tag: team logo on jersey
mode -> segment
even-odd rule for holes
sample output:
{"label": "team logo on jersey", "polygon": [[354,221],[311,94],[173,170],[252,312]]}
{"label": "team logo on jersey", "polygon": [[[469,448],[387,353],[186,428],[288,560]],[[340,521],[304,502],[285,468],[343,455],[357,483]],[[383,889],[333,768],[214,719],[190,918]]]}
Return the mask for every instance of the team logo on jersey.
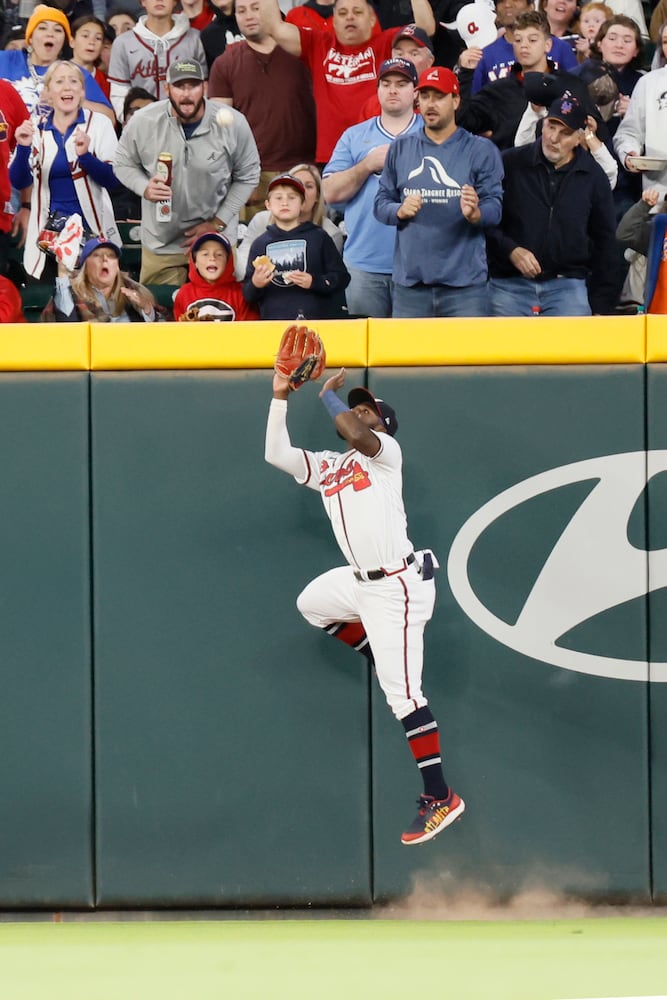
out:
{"label": "team logo on jersey", "polygon": [[354,492],[364,490],[372,485],[368,474],[356,460],[352,460],[337,470],[323,477],[320,484],[323,489],[325,496],[329,497],[341,492],[345,488],[351,486]]}
{"label": "team logo on jersey", "polygon": [[[616,679],[667,682],[667,662],[645,662],[641,609],[638,613],[637,659],[617,657],[587,650],[577,635],[588,635],[586,625],[600,615],[612,614],[667,586],[667,548],[646,550],[631,520],[642,508],[645,491],[652,478],[667,471],[667,450],[602,456],[552,469],[513,485],[479,508],[460,529],[452,545],[447,565],[451,591],[466,615],[491,637],[519,653],[569,670]],[[471,583],[471,554],[484,548],[486,531],[499,527],[503,516],[510,515],[516,525],[528,523],[530,502],[549,494],[557,500],[557,491],[577,487],[586,491],[546,557],[540,556],[535,573],[531,572],[518,608],[502,616],[484,604]],[[520,563],[523,556],[536,562],[529,539],[539,542],[537,535],[524,534],[527,544],[525,551],[512,548],[511,559]]]}
{"label": "team logo on jersey", "polygon": [[0,108],[0,142],[5,142],[8,138],[8,124],[4,115]]}
{"label": "team logo on jersey", "polygon": [[659,95],[657,102],[659,111],[667,110],[667,91],[665,91]]}
{"label": "team logo on jersey", "polygon": [[202,298],[191,302],[187,308],[184,319],[188,321],[230,322],[235,320],[236,314],[232,305],[221,299],[215,298]]}
{"label": "team logo on jersey", "polygon": [[[461,194],[461,187],[457,181],[449,175],[438,159],[432,156],[425,156],[418,167],[409,172],[407,179],[408,183],[403,190],[404,197],[411,194],[421,194],[423,202],[440,203],[446,203],[453,198],[459,199]],[[410,182],[416,182],[421,186],[410,186]]]}

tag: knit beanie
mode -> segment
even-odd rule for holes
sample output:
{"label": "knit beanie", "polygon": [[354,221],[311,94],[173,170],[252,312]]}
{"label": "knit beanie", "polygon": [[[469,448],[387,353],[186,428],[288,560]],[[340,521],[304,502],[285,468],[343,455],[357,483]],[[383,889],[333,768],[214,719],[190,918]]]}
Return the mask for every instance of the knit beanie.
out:
{"label": "knit beanie", "polygon": [[63,27],[68,41],[71,45],[72,38],[70,24],[64,12],[58,8],[50,7],[44,4],[39,4],[35,8],[27,23],[25,31],[25,40],[29,45],[32,34],[37,26],[41,23],[47,21],[51,21],[57,23]]}

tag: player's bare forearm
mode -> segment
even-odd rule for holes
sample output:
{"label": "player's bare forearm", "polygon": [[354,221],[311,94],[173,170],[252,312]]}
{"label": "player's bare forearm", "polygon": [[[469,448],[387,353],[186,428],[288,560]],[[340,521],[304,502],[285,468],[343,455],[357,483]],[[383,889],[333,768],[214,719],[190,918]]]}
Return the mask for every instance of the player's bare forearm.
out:
{"label": "player's bare forearm", "polygon": [[278,373],[274,373],[273,382],[273,398],[277,399],[288,400],[290,392],[288,379]]}
{"label": "player's bare forearm", "polygon": [[378,435],[361,421],[354,411],[348,410],[337,415],[335,419],[336,429],[351,447],[365,455],[371,457],[375,456],[380,449],[381,445]]}

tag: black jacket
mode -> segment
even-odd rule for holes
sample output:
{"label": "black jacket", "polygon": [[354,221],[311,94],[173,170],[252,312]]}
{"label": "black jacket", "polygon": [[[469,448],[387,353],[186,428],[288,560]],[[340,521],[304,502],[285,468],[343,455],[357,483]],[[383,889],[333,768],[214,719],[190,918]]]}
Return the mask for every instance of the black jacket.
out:
{"label": "black jacket", "polygon": [[[264,233],[254,240],[250,249],[243,287],[243,295],[249,303],[257,305],[262,319],[295,319],[300,312],[307,319],[337,318],[340,314],[340,295],[350,282],[350,276],[332,239],[321,227],[306,221],[293,230],[285,231],[271,223]],[[252,281],[254,259],[265,254],[270,256],[275,266],[273,281],[262,289],[256,288]],[[283,276],[292,270],[302,270],[311,274],[313,278],[311,289],[302,289]]]}
{"label": "black jacket", "polygon": [[573,161],[557,172],[542,154],[541,139],[532,144],[505,151],[502,155],[505,174],[502,218],[499,226],[487,231],[487,248],[490,278],[518,277],[520,273],[509,260],[510,253],[518,246],[532,251],[542,267],[541,281],[562,276],[589,279],[589,298],[593,313],[605,314],[614,312],[616,297],[614,264],[616,252],[614,204],[610,185],[603,171],[586,150],[576,147]]}
{"label": "black jacket", "polygon": [[228,44],[241,40],[243,36],[240,31],[234,14],[225,14],[221,10],[217,10],[213,21],[200,32],[200,37],[206,56],[209,72],[215,59],[224,52]]}
{"label": "black jacket", "polygon": [[[518,63],[514,63],[508,75],[496,81],[486,84],[473,96],[471,90],[473,70],[459,70],[459,78],[461,90],[461,103],[456,118],[458,125],[475,134],[486,134],[500,150],[513,148],[517,129],[529,101],[522,69]],[[545,78],[550,84],[549,94],[558,96],[568,90],[580,99],[591,115],[596,115],[596,108],[589,99],[585,85],[570,73],[556,69],[550,60],[550,74],[526,74],[531,78]]]}

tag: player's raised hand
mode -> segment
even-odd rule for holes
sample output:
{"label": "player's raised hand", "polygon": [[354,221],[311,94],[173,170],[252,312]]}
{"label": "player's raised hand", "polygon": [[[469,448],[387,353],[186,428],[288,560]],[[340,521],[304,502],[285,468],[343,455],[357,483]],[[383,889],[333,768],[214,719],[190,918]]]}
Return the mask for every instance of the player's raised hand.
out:
{"label": "player's raised hand", "polygon": [[320,398],[328,390],[336,391],[343,387],[346,377],[346,373],[345,368],[341,368],[337,373],[329,377],[325,382],[319,394]]}

